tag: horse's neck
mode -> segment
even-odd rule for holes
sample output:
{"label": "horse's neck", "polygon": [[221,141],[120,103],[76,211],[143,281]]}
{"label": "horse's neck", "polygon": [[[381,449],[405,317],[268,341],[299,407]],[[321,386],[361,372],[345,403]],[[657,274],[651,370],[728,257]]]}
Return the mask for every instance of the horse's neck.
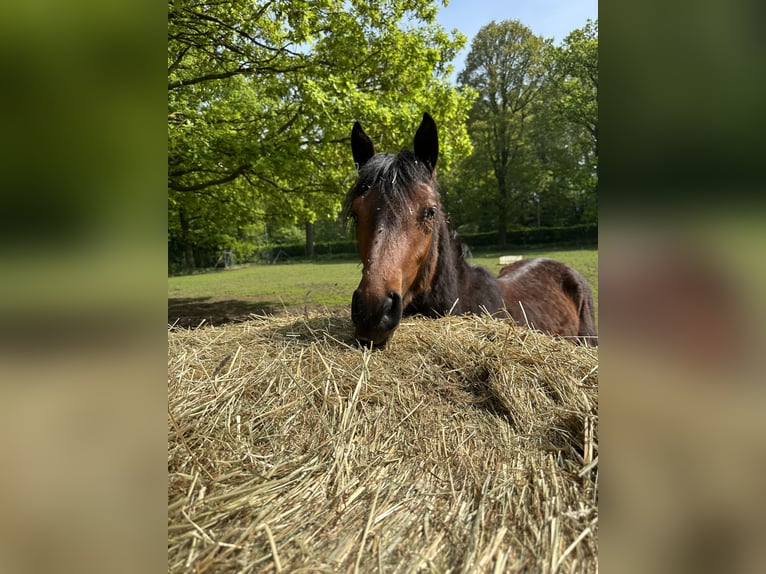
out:
{"label": "horse's neck", "polygon": [[429,315],[443,315],[451,311],[458,313],[469,311],[462,303],[472,298],[471,292],[473,285],[471,281],[474,271],[464,259],[447,223],[443,221],[439,228],[435,247],[436,251],[436,267],[430,287],[412,303],[413,311]]}
{"label": "horse's neck", "polygon": [[465,260],[463,248],[445,224],[445,235],[440,243],[439,262],[440,268],[444,271],[442,275],[450,278],[442,292],[441,306],[448,305],[448,310],[452,309],[455,314],[471,313],[480,314],[484,312],[494,313],[503,309],[504,305],[496,277],[486,269],[482,267],[473,267]]}

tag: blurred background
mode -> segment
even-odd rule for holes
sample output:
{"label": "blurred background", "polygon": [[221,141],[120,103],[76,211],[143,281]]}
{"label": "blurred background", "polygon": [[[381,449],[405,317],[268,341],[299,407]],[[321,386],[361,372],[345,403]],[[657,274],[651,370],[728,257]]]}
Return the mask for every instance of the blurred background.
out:
{"label": "blurred background", "polygon": [[763,572],[766,531],[758,486],[766,464],[766,432],[764,380],[764,334],[766,278],[766,211],[763,151],[759,142],[766,127],[766,43],[756,23],[763,18],[763,6],[757,2],[601,3],[600,74],[603,81],[600,102],[602,138],[599,186],[601,476],[604,487],[600,500],[600,558],[603,571],[638,572]]}

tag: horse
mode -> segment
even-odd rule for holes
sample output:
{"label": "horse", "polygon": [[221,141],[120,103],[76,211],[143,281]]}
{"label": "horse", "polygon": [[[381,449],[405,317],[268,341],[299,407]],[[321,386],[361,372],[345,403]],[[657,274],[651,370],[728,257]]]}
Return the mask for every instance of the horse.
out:
{"label": "horse", "polygon": [[442,205],[436,179],[436,170],[439,148],[436,122],[426,112],[415,134],[413,151],[405,149],[396,154],[376,153],[375,146],[358,121],[354,123],[351,133],[352,156],[357,167],[357,179],[343,200],[342,216],[346,222],[353,222],[362,269],[362,279],[352,296],[351,311],[355,339],[363,346],[384,347],[399,325],[402,317],[418,314],[435,318],[451,314],[488,314],[494,317],[510,317],[517,323],[582,344],[597,345],[592,292],[586,280],[575,270],[566,264],[547,258],[521,260],[502,268],[497,278],[486,268],[470,266],[465,260],[463,243],[452,230]]}

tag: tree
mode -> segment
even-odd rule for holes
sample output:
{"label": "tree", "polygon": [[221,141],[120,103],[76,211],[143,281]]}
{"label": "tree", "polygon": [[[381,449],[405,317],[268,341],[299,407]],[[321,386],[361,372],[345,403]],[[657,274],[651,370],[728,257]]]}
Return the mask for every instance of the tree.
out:
{"label": "tree", "polygon": [[531,118],[546,76],[543,55],[546,42],[517,20],[493,22],[481,28],[475,37],[466,60],[466,67],[459,75],[458,82],[476,90],[479,95],[474,103],[469,116],[468,127],[475,150],[474,162],[491,167],[494,183],[493,199],[496,206],[498,241],[505,244],[511,206],[523,203],[531,196],[532,181],[536,174],[536,157],[527,137]]}
{"label": "tree", "polygon": [[358,118],[383,150],[405,145],[414,125],[426,110],[438,119],[445,141],[442,166],[447,168],[454,156],[471,150],[464,124],[472,93],[459,91],[446,81],[451,71],[447,64],[466,40],[458,32],[447,33],[435,23],[436,3],[411,0],[253,0],[223,0],[213,3],[170,0],[168,20],[168,137],[169,241],[183,245],[187,266],[194,266],[193,247],[203,240],[214,243],[226,240],[225,229],[242,227],[258,219],[306,224],[307,235],[317,217],[334,217],[354,171],[349,149],[350,125]]}
{"label": "tree", "polygon": [[564,226],[595,221],[598,154],[598,50],[597,23],[588,22],[585,27],[571,32],[560,46],[536,36],[517,20],[486,25],[475,38],[459,81],[480,93],[469,114],[468,128],[474,151],[443,183],[450,208],[457,214],[458,223],[472,223],[483,229],[497,228],[499,242],[504,243],[506,230],[511,226]]}
{"label": "tree", "polygon": [[599,132],[598,115],[598,21],[588,21],[585,26],[571,32],[553,52],[553,87],[558,96],[551,98],[562,130],[569,133],[569,141],[566,149],[570,152],[572,169],[569,179],[571,197],[581,218],[596,221],[598,171]]}
{"label": "tree", "polygon": [[562,117],[567,121],[584,129],[591,139],[593,156],[598,158],[598,20],[594,21],[588,20],[585,26],[570,33],[557,50],[556,80],[560,86],[563,97],[558,100],[558,106]]}

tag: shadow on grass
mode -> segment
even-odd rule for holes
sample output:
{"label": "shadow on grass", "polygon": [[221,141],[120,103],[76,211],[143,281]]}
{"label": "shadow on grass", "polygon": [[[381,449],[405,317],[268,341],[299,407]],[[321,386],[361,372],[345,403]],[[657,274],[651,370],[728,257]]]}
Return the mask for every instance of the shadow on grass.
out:
{"label": "shadow on grass", "polygon": [[281,304],[268,301],[221,300],[212,300],[208,297],[199,297],[195,298],[168,298],[168,324],[186,328],[195,328],[201,325],[221,325],[227,323],[244,321],[250,319],[252,315],[271,315],[283,312]]}

